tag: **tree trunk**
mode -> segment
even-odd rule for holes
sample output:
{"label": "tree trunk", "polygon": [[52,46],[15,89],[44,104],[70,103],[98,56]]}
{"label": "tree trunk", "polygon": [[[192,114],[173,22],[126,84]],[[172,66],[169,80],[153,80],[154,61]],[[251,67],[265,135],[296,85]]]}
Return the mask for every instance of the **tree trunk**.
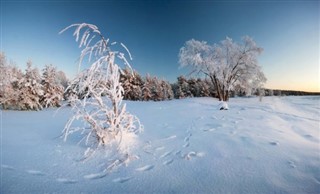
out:
{"label": "tree trunk", "polygon": [[224,92],[223,100],[225,101],[228,101],[229,99],[229,90],[225,91]]}
{"label": "tree trunk", "polygon": [[219,99],[219,101],[223,101],[223,94],[222,92],[224,91],[221,91],[221,87],[218,80],[217,80],[215,76],[210,76],[211,81],[215,88]]}

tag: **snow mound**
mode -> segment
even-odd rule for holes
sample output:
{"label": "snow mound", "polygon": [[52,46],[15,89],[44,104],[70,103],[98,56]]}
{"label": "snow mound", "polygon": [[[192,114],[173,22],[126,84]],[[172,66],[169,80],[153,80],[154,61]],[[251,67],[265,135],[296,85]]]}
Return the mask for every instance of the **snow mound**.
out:
{"label": "snow mound", "polygon": [[223,101],[224,102],[221,102],[219,106],[220,106],[220,110],[228,110],[229,108],[227,102]]}

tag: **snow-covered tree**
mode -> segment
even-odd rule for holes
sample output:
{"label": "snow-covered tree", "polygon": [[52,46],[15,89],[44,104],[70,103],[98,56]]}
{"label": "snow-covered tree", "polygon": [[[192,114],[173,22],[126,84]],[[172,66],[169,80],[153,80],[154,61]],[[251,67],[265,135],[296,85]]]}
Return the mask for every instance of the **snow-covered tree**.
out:
{"label": "snow-covered tree", "polygon": [[142,89],[142,100],[147,101],[152,100],[151,85],[152,81],[150,80],[152,80],[150,76],[150,75],[147,74],[147,75],[144,82]]}
{"label": "snow-covered tree", "polygon": [[0,73],[1,71],[0,76],[0,97],[4,94],[5,88],[9,83],[7,83],[11,81],[10,80],[8,77],[9,75],[7,62],[5,54],[2,52],[0,52]]}
{"label": "snow-covered tree", "polygon": [[209,97],[210,95],[210,86],[204,81],[198,78],[196,82],[196,86],[199,96],[197,97]]}
{"label": "snow-covered tree", "polygon": [[65,90],[68,86],[68,81],[69,83],[68,79],[63,71],[57,71],[56,74],[56,83],[57,83],[63,86]]}
{"label": "snow-covered tree", "polygon": [[4,52],[0,52],[0,106],[4,107],[7,105],[8,97],[7,97],[8,95],[11,83],[11,71],[9,66],[8,66],[6,57]]}
{"label": "snow-covered tree", "polygon": [[274,94],[273,90],[272,89],[268,89],[267,92],[268,92],[268,96],[273,96]]}
{"label": "snow-covered tree", "polygon": [[151,80],[150,87],[151,85],[150,91],[151,89],[152,99],[155,101],[162,101],[164,98],[162,89],[160,81],[156,78],[158,77],[152,77]]}
{"label": "snow-covered tree", "polygon": [[200,93],[199,88],[197,84],[197,82],[195,78],[192,78],[187,81],[189,90],[191,94],[191,96],[196,97],[200,96]]}
{"label": "snow-covered tree", "polygon": [[[81,71],[71,83],[77,85],[75,92],[78,94],[83,94],[83,99],[79,99],[75,94],[69,99],[75,114],[69,120],[64,129],[64,141],[68,136],[76,131],[81,131],[81,134],[86,134],[84,138],[85,144],[89,146],[87,154],[94,152],[95,149],[101,147],[109,148],[108,150],[114,150],[110,148],[114,148],[121,153],[126,153],[123,155],[128,156],[128,151],[132,145],[130,143],[130,138],[134,138],[136,133],[139,133],[143,128],[138,118],[126,111],[126,105],[122,103],[123,97],[123,88],[120,82],[120,70],[115,61],[116,57],[127,66],[130,67],[129,63],[122,52],[111,50],[111,46],[116,43],[109,43],[109,39],[105,39],[97,27],[91,24],[81,23],[83,24],[74,24],[69,26],[60,32],[61,33],[71,28],[75,27],[74,36],[76,37],[76,41],[80,41],[79,46],[83,48],[80,58],[79,69],[83,60],[88,56],[88,62],[91,64],[89,68]],[[72,127],[75,120],[83,120],[86,126],[80,127]],[[128,53],[131,59],[130,53],[121,42],[121,45]]]}
{"label": "snow-covered tree", "polygon": [[19,109],[18,105],[19,99],[19,95],[20,91],[18,87],[18,81],[21,80],[23,75],[21,71],[15,66],[7,61],[5,54],[2,51],[0,54],[0,106],[4,109]]}
{"label": "snow-covered tree", "polygon": [[18,81],[19,95],[19,99],[18,106],[20,110],[40,110],[43,108],[40,102],[40,100],[44,94],[43,88],[41,84],[41,77],[37,68],[33,68],[31,60],[30,59],[27,63],[27,67],[25,75],[19,80]]}
{"label": "snow-covered tree", "polygon": [[237,43],[228,37],[219,44],[211,45],[204,41],[199,41],[192,39],[186,42],[184,46],[180,49],[179,56],[179,62],[182,67],[190,66],[192,70],[192,73],[202,73],[211,79],[211,81],[215,88],[215,90],[220,101],[227,101],[229,97],[229,93],[235,85],[239,84],[247,88],[253,87],[258,80],[260,84],[265,83],[266,80],[257,61],[257,56],[262,52],[262,48],[258,47],[251,37],[246,36],[242,38],[243,43]]}
{"label": "snow-covered tree", "polygon": [[178,83],[177,81],[178,86],[176,94],[177,98],[179,98],[192,97],[192,95],[189,89],[189,86],[187,80],[184,76],[179,76],[177,79]]}
{"label": "snow-covered tree", "polygon": [[141,100],[142,92],[143,81],[141,77],[138,73],[138,72],[130,70],[129,68],[125,68],[122,72],[120,76],[120,81],[124,89],[124,99],[128,100],[132,100],[136,101],[137,100]]}
{"label": "snow-covered tree", "polygon": [[60,103],[63,99],[64,89],[62,85],[58,82],[57,77],[57,73],[56,68],[51,65],[46,65],[44,69],[43,70],[42,83],[44,94],[41,99],[41,103],[43,107],[47,108],[48,107],[60,107]]}
{"label": "snow-covered tree", "polygon": [[174,98],[174,96],[172,88],[169,82],[168,82],[164,80],[162,80],[161,83],[162,91],[163,95],[163,99],[161,100],[170,100]]}

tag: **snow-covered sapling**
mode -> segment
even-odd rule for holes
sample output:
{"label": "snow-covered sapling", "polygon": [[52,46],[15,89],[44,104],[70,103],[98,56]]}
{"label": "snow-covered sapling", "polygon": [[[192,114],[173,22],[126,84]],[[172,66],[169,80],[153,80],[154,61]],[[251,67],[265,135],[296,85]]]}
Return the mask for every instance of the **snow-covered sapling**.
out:
{"label": "snow-covered sapling", "polygon": [[[70,134],[79,131],[86,136],[80,142],[84,141],[89,148],[85,154],[92,153],[98,148],[104,147],[113,153],[121,153],[127,156],[137,133],[141,132],[143,127],[137,117],[127,112],[126,105],[122,103],[123,95],[123,88],[120,82],[120,75],[121,71],[115,60],[117,57],[126,66],[131,69],[130,65],[122,52],[111,50],[110,46],[116,43],[109,43],[109,39],[105,39],[97,27],[91,24],[81,23],[83,24],[72,24],[60,32],[61,33],[71,28],[75,27],[74,35],[79,42],[79,47],[83,47],[80,57],[79,70],[82,62],[86,58],[91,65],[86,69],[78,73],[75,79],[71,81],[70,86],[77,85],[75,91],[76,95],[72,95],[69,99],[73,109],[74,113],[67,123],[63,132],[65,141]],[[86,126],[75,126],[75,120],[80,120],[84,122]],[[126,47],[121,43],[125,50],[130,54]],[[82,98],[78,98],[81,93]]]}

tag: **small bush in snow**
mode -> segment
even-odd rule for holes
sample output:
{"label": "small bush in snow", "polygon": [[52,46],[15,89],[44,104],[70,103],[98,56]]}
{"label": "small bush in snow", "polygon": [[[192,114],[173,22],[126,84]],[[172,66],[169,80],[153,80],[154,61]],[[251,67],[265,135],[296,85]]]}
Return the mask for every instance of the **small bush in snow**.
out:
{"label": "small bush in snow", "polygon": [[[71,83],[68,89],[72,89],[71,95],[69,96],[69,100],[74,112],[74,114],[67,123],[64,130],[64,141],[68,136],[74,132],[79,131],[86,134],[84,138],[85,144],[89,146],[89,151],[85,153],[92,153],[96,149],[103,146],[110,150],[114,148],[121,153],[127,153],[130,148],[132,142],[132,138],[143,129],[138,118],[126,111],[126,105],[122,103],[123,97],[123,87],[120,82],[120,71],[119,67],[115,62],[116,57],[127,66],[131,68],[127,60],[122,52],[112,51],[110,47],[116,43],[109,43],[109,39],[105,39],[95,25],[83,23],[84,24],[75,24],[71,25],[60,32],[61,33],[70,28],[75,27],[74,35],[77,41],[81,40],[79,46],[83,48],[80,58],[79,69],[82,61],[87,57],[91,64],[89,68],[82,71],[77,76]],[[81,127],[72,127],[75,120],[79,120],[84,121],[85,126]],[[126,47],[121,43],[125,50],[130,54]],[[98,38],[97,43],[92,43]]]}

